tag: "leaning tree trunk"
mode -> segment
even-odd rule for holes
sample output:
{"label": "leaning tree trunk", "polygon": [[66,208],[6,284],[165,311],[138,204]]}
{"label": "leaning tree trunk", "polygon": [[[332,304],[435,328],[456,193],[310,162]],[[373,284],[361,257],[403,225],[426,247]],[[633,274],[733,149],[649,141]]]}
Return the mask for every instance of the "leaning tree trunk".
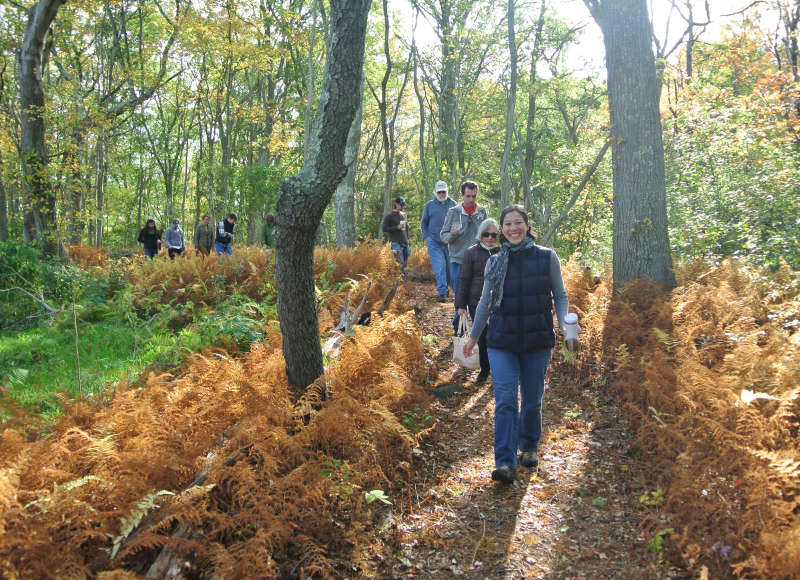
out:
{"label": "leaning tree trunk", "polygon": [[294,385],[306,387],[324,373],[314,289],[313,268],[314,236],[325,209],[346,172],[345,151],[348,134],[361,101],[360,85],[362,76],[367,15],[369,10],[370,0],[330,0],[330,13],[332,26],[321,94],[309,152],[299,173],[281,184],[277,205],[276,250],[275,274],[278,291],[277,307],[283,340],[283,351],[288,379]]}
{"label": "leaning tree trunk", "polygon": [[659,106],[660,86],[651,45],[651,28],[644,0],[584,0],[603,32],[606,54],[612,147],[613,193],[613,274],[615,291],[631,279],[647,276],[668,287],[676,286],[668,238],[662,133]]}
{"label": "leaning tree trunk", "polygon": [[64,0],[40,0],[38,4],[31,7],[28,13],[28,22],[19,56],[19,80],[21,151],[27,199],[30,210],[30,222],[33,227],[33,243],[42,247],[45,255],[54,256],[59,255],[61,245],[57,237],[55,199],[48,177],[48,160],[45,139],[44,111],[45,107],[42,79],[44,64],[45,43],[50,26]]}

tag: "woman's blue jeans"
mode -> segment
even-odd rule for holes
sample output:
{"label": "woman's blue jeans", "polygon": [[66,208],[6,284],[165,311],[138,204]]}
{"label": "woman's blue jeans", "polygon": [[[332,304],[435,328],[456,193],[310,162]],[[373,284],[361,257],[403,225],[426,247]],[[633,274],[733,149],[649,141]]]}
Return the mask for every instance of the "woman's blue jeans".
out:
{"label": "woman's blue jeans", "polygon": [[542,418],[541,411],[544,388],[544,379],[551,355],[551,349],[543,349],[530,352],[520,353],[488,347],[488,352],[491,369],[495,400],[494,429],[494,450],[496,466],[506,465],[512,468],[516,467],[518,450],[523,452],[537,450],[542,430]]}

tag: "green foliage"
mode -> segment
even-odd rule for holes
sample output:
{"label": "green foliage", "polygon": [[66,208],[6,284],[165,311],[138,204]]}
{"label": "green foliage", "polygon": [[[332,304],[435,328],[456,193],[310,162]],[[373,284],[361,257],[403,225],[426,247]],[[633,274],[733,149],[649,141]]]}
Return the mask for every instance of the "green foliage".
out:
{"label": "green foliage", "polygon": [[387,505],[391,505],[392,503],[384,491],[379,489],[365,492],[365,500],[367,504],[369,504],[377,500]]}
{"label": "green foliage", "polygon": [[648,547],[650,551],[656,554],[660,553],[662,551],[663,547],[664,536],[668,534],[674,534],[674,528],[667,528],[657,532],[648,542]]}
{"label": "green foliage", "polygon": [[432,415],[426,411],[421,411],[419,407],[416,407],[412,410],[406,411],[403,415],[401,422],[407,429],[413,433],[418,433],[424,426],[426,424],[432,420]]}
{"label": "green foliage", "polygon": [[236,345],[240,350],[247,350],[252,343],[260,339],[263,334],[260,329],[262,325],[259,319],[263,319],[263,312],[272,310],[235,293],[222,303],[214,310],[203,310],[199,312],[194,322],[194,329],[199,335],[212,343],[224,346]]}
{"label": "green foliage", "polygon": [[770,55],[758,41],[760,32],[745,23],[743,30],[735,32],[717,44],[699,45],[695,48],[695,79],[670,96],[672,116],[665,121],[665,146],[669,218],[671,242],[676,256],[699,258],[713,263],[731,256],[751,263],[778,267],[782,257],[794,268],[800,268],[800,175],[797,164],[798,122],[793,84],[786,74],[777,70]]}

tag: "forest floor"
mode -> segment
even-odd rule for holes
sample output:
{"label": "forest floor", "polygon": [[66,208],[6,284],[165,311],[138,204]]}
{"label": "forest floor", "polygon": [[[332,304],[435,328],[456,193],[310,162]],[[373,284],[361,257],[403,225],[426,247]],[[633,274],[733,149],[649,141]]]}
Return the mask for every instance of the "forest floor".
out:
{"label": "forest floor", "polygon": [[408,489],[407,509],[387,510],[381,545],[373,546],[374,575],[381,577],[404,578],[420,577],[597,579],[612,578],[687,578],[684,572],[668,568],[659,559],[658,550],[636,527],[647,507],[639,502],[646,474],[637,474],[627,462],[630,439],[616,403],[604,390],[605,381],[599,378],[577,386],[569,365],[555,356],[549,368],[543,407],[543,431],[538,469],[519,468],[514,482],[505,486],[492,481],[493,457],[493,397],[491,380],[475,383],[477,372],[464,369],[452,362],[452,305],[435,302],[432,283],[408,283],[405,290],[415,296],[424,333],[438,338],[426,347],[435,379],[430,392],[437,395],[429,409],[408,415],[409,422],[418,421],[424,432],[414,453],[416,474]]}

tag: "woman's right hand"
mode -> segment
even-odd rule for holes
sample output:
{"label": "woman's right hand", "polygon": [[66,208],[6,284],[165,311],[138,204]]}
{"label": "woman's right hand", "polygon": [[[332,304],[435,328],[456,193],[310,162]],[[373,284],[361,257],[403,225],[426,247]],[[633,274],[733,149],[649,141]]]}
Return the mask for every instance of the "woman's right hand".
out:
{"label": "woman's right hand", "polygon": [[477,340],[471,337],[464,343],[464,345],[462,350],[465,357],[469,357],[472,356],[474,348],[477,343]]}
{"label": "woman's right hand", "polygon": [[467,314],[467,310],[464,308],[458,308],[458,312],[459,316],[466,316]]}

